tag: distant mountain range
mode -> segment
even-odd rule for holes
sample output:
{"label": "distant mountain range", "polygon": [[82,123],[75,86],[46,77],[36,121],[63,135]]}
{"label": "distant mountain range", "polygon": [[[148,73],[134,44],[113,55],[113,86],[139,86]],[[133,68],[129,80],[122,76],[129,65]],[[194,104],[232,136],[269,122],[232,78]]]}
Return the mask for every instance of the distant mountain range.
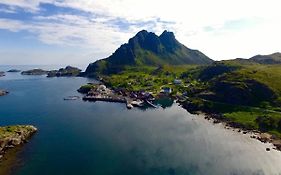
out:
{"label": "distant mountain range", "polygon": [[252,61],[253,61],[257,63],[264,64],[281,64],[281,53],[277,52],[278,53],[274,53],[269,55],[257,55],[249,59]]}
{"label": "distant mountain range", "polygon": [[277,64],[281,64],[281,53],[277,52],[272,54],[266,55],[257,55],[252,57],[248,59],[244,58],[238,58],[231,60],[228,61],[233,61],[237,63],[244,64],[258,64],[256,63],[261,64],[272,65]]}
{"label": "distant mountain range", "polygon": [[86,76],[94,76],[99,73],[104,74],[108,74],[115,73],[120,71],[126,66],[150,66],[171,65],[194,64],[210,64],[214,61],[208,57],[201,52],[197,50],[193,50],[188,48],[176,40],[174,33],[165,31],[159,36],[154,33],[143,30],[136,34],[133,38],[129,39],[128,43],[121,45],[112,55],[107,58],[100,60],[90,64],[87,68],[84,74]]}

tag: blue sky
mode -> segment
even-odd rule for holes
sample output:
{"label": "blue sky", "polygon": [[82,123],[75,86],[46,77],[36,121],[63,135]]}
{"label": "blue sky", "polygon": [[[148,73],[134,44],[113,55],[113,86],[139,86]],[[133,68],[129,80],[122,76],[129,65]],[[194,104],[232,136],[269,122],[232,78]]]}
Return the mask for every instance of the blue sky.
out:
{"label": "blue sky", "polygon": [[145,29],[160,34],[164,30],[173,31],[180,42],[193,49],[198,49],[213,59],[217,60],[241,57],[247,58],[257,54],[267,54],[281,51],[280,45],[281,35],[281,14],[279,10],[281,3],[277,0],[231,0],[227,1],[223,0],[175,0],[171,1],[165,0],[144,0],[140,1],[130,0],[0,0],[0,64],[59,64],[86,65],[91,62],[108,56],[123,43],[139,31]]}

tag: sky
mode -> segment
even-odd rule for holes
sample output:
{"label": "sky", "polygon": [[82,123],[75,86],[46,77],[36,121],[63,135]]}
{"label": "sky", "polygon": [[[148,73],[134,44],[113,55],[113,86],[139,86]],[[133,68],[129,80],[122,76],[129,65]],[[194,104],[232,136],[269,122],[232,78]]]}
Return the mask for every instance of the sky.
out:
{"label": "sky", "polygon": [[178,40],[189,48],[199,50],[214,60],[221,60],[238,58],[248,58],[258,54],[268,54],[281,51],[281,14],[280,10],[281,0],[164,0],[0,0],[0,65],[52,65],[85,65],[96,60],[104,58],[112,54],[121,44],[125,43],[140,30],[145,30],[159,34],[166,30],[174,32]]}

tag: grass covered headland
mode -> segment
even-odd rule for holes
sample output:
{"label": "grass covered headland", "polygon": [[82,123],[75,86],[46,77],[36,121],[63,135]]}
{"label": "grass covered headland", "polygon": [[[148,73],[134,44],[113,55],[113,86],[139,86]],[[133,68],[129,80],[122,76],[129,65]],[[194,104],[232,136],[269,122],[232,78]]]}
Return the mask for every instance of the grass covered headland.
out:
{"label": "grass covered headland", "polygon": [[[281,64],[276,64],[268,65],[260,64],[247,60],[232,60],[226,61],[216,62],[210,65],[186,65],[178,66],[174,65],[152,66],[124,66],[119,73],[109,74],[99,74],[98,77],[108,86],[114,89],[119,88],[125,89],[129,91],[145,91],[156,95],[162,92],[164,88],[171,88],[170,96],[180,99],[182,106],[191,112],[200,111],[207,113],[220,114],[220,119],[233,123],[237,126],[246,129],[254,129],[268,132],[276,136],[281,138]],[[88,91],[92,85],[86,85],[81,88]]]}

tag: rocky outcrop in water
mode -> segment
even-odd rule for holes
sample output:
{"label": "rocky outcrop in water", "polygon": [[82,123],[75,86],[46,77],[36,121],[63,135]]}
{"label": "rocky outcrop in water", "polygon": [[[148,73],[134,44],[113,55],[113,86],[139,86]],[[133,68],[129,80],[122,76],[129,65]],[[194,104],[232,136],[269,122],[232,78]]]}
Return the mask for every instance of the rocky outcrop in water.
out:
{"label": "rocky outcrop in water", "polygon": [[17,126],[12,126],[0,127],[0,158],[1,158],[7,149],[12,148],[16,146],[20,145],[28,141],[28,140],[37,130],[37,128],[31,125],[15,125]]}
{"label": "rocky outcrop in water", "polygon": [[4,90],[0,90],[0,96],[3,96],[8,94],[9,92]]}
{"label": "rocky outcrop in water", "polygon": [[69,77],[78,76],[81,72],[82,71],[78,68],[70,66],[67,66],[67,67],[59,69],[60,70],[55,70],[49,71],[47,77]]}
{"label": "rocky outcrop in water", "polygon": [[30,70],[24,71],[20,74],[25,75],[44,75],[48,74],[48,71],[40,69],[34,69]]}
{"label": "rocky outcrop in water", "polygon": [[12,70],[8,70],[7,72],[14,73],[21,72],[21,70],[15,69],[10,69]]}
{"label": "rocky outcrop in water", "polygon": [[0,72],[0,77],[1,77],[5,76],[5,72],[1,71]]}

